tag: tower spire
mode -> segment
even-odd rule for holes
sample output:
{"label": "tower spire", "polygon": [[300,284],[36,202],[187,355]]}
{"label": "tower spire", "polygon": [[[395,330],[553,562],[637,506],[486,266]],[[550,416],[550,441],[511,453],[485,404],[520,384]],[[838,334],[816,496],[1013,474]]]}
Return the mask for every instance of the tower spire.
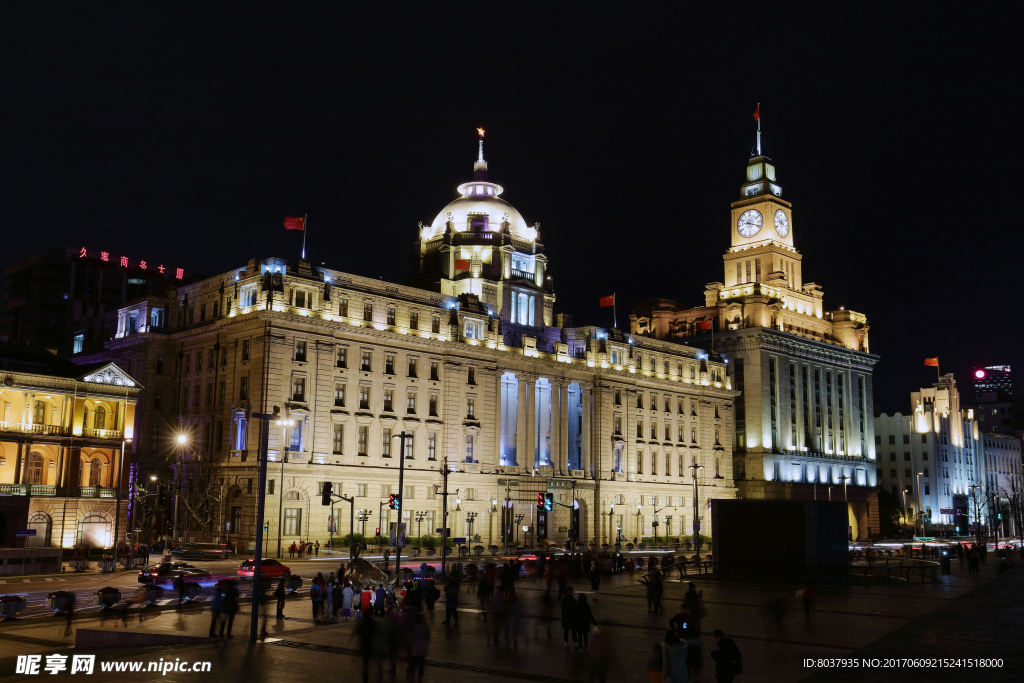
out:
{"label": "tower spire", "polygon": [[761,145],[760,113],[759,113],[760,105],[758,101],[753,117],[757,123],[756,146],[757,156],[762,156]]}
{"label": "tower spire", "polygon": [[478,157],[474,165],[474,180],[487,180],[487,163],[484,157],[483,148],[483,143],[485,132],[483,128],[477,128],[478,138]]}

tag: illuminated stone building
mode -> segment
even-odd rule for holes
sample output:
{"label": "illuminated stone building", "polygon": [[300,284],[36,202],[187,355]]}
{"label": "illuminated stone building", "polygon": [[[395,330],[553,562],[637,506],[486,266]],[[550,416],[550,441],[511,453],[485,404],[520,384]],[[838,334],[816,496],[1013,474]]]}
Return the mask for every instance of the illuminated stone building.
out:
{"label": "illuminated stone building", "polygon": [[[127,486],[127,464],[123,474],[121,452],[126,440],[131,440],[140,385],[113,363],[103,362],[83,367],[45,352],[14,344],[0,344],[0,512],[2,516],[0,546],[12,547],[22,543],[13,536],[16,529],[36,530],[36,535],[25,540],[27,547],[108,547],[112,546],[118,481]],[[128,505],[122,504],[120,530],[125,531]]]}
{"label": "illuminated stone building", "polygon": [[[722,361],[693,346],[638,337],[596,327],[573,327],[553,312],[554,294],[539,230],[503,198],[504,188],[487,180],[482,144],[471,181],[459,186],[459,195],[418,231],[419,278],[424,287],[405,286],[280,258],[253,259],[220,275],[180,285],[163,297],[143,297],[124,306],[103,357],[132,363],[148,392],[137,422],[139,445],[156,464],[173,452],[175,431],[188,434],[188,458],[215,462],[225,481],[221,512],[211,534],[247,544],[254,539],[260,424],[252,415],[279,406],[284,425],[271,425],[266,505],[271,552],[300,538],[324,541],[329,535],[330,508],[320,506],[323,482],[333,482],[335,492],[355,497],[356,533],[386,529],[398,516],[386,503],[398,491],[399,457],[406,463],[401,515],[410,536],[432,535],[441,524],[441,467],[449,463],[449,529],[480,544],[501,544],[502,508],[509,499],[519,544],[533,542],[537,494],[552,493],[556,504],[546,529],[546,539],[563,544],[574,525],[585,545],[653,535],[677,537],[688,532],[694,510],[692,464],[699,464],[699,507],[703,515],[709,498],[733,497],[732,406],[734,395]],[[348,533],[349,505],[337,503],[337,535]],[[126,322],[149,320],[154,310],[164,311],[165,326],[155,329]],[[579,502],[578,523],[569,514],[573,490]]]}
{"label": "illuminated stone building", "polygon": [[704,307],[688,308],[670,299],[657,299],[636,305],[630,318],[633,335],[709,347],[728,359],[733,388],[739,391],[734,418],[734,461],[740,498],[844,500],[849,502],[851,534],[859,538],[878,532],[875,455],[873,433],[872,371],[878,357],[869,353],[868,326],[865,315],[845,309],[826,310],[821,286],[804,279],[802,255],[796,248],[792,204],[784,199],[773,161],[759,153],[749,159],[739,199],[731,204],[730,245],[724,255],[724,280],[707,284]]}

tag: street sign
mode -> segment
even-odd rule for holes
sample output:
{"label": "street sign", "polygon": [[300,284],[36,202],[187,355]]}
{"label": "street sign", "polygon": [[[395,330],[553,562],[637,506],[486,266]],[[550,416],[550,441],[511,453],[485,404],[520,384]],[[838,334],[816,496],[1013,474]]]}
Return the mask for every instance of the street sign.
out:
{"label": "street sign", "polygon": [[436,528],[435,533],[440,534],[444,533],[447,537],[451,535],[451,530],[449,529]]}
{"label": "street sign", "polygon": [[35,529],[27,529],[25,530],[16,530],[16,537],[32,537],[36,536],[37,532]]}
{"label": "street sign", "polygon": [[452,539],[454,544],[457,545],[465,545],[466,543],[466,538],[464,537],[457,537],[453,539]]}
{"label": "street sign", "polygon": [[941,509],[940,510],[940,514],[953,514],[955,509],[951,508],[943,508]]}

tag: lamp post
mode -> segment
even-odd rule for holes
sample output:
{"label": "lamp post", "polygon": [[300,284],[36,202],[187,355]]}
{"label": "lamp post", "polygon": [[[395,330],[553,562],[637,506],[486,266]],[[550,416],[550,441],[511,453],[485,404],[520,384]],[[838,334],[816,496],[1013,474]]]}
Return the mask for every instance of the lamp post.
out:
{"label": "lamp post", "polygon": [[978,498],[977,490],[983,488],[977,484],[973,484],[965,488],[972,490],[971,491],[971,495],[975,510],[975,525],[976,523],[975,537],[978,545],[981,546],[981,527],[980,523],[981,519],[981,511],[980,502]]}
{"label": "lamp post", "polygon": [[283,513],[284,487],[284,467],[288,460],[289,444],[288,435],[288,431],[296,422],[292,419],[280,419],[275,422],[281,429],[282,438],[281,442],[282,448],[280,459],[281,465],[281,475],[278,494],[279,502],[279,513],[277,543],[277,558],[283,557],[282,550],[282,535]]}
{"label": "lamp post", "polygon": [[669,537],[671,534],[671,523],[673,516],[669,515],[665,517],[666,525],[666,543],[670,542],[669,541]]}
{"label": "lamp post", "polygon": [[699,510],[698,470],[703,469],[703,465],[698,465],[695,458],[690,467],[692,471],[694,508],[693,513],[693,543],[695,551],[699,553],[700,549],[700,534],[701,522]]}
{"label": "lamp post", "polygon": [[906,530],[905,525],[907,508],[906,505],[906,498],[907,488],[905,485],[901,490],[903,501],[903,520],[902,527],[903,537],[906,538]]}
{"label": "lamp post", "polygon": [[609,539],[613,545],[617,541],[617,537],[614,533],[614,510],[615,504],[610,502],[609,506],[609,510],[608,514],[609,518]]}
{"label": "lamp post", "polygon": [[665,507],[659,508],[655,507],[653,516],[652,525],[654,530],[655,544],[659,543],[658,542],[658,530],[659,522],[658,524],[657,514],[665,509]]}
{"label": "lamp post", "polygon": [[638,543],[642,543],[643,534],[642,519],[641,505],[639,502],[636,507],[637,509],[636,513],[637,523],[637,534],[636,538]]}
{"label": "lamp post", "polygon": [[361,510],[358,516],[358,518],[361,523],[361,534],[363,537],[365,544],[365,524],[368,520],[372,513],[366,510]]}
{"label": "lamp post", "polygon": [[422,534],[421,529],[422,521],[427,517],[427,513],[424,511],[418,511],[415,518],[417,523],[417,535],[420,540],[422,538]]}
{"label": "lamp post", "polygon": [[519,526],[525,517],[525,515],[521,513],[514,515],[514,519],[516,527],[516,544],[518,547],[519,533]]}
{"label": "lamp post", "polygon": [[488,531],[488,546],[493,546],[493,520],[494,516],[497,511],[497,498],[492,498],[490,510],[490,519]]}
{"label": "lamp post", "polygon": [[178,466],[175,472],[174,505],[173,513],[172,538],[172,547],[178,536],[178,517],[179,501],[181,490],[181,484],[183,452],[187,437],[184,433],[180,433],[177,437],[178,449]]}
{"label": "lamp post", "polygon": [[466,513],[467,534],[467,543],[472,543],[473,531],[473,525],[478,513],[470,511]]}
{"label": "lamp post", "polygon": [[[113,556],[115,567],[118,559],[119,539],[120,504],[121,504],[121,492],[123,477],[124,453],[126,445],[131,445],[133,439],[125,437],[122,441],[122,447],[120,453],[118,469],[118,475],[115,511],[114,544]],[[131,547],[128,552],[131,553]]]}
{"label": "lamp post", "polygon": [[[920,477],[922,476],[922,472],[916,472],[917,492],[917,515],[921,521],[921,536],[924,537],[924,520],[920,482]],[[915,532],[916,530],[916,523],[915,525]]]}

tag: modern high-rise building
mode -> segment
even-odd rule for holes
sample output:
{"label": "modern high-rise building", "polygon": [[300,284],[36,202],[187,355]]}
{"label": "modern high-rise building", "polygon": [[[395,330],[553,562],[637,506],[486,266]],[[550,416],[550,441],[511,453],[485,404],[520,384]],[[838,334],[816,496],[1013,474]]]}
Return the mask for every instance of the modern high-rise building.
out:
{"label": "modern high-rise building", "polygon": [[[418,235],[420,288],[390,283],[295,260],[256,257],[225,272],[132,300],[120,308],[104,353],[80,355],[81,361],[116,359],[147,387],[136,422],[138,452],[154,466],[209,463],[223,482],[212,522],[191,517],[180,532],[186,537],[228,537],[244,546],[255,539],[260,419],[277,406],[280,418],[270,425],[266,503],[271,552],[298,539],[321,540],[349,532],[349,506],[323,507],[320,496],[326,481],[336,493],[353,497],[357,534],[405,521],[409,536],[429,535],[442,526],[441,468],[450,467],[447,529],[475,544],[502,544],[505,530],[511,543],[564,542],[574,534],[584,544],[689,535],[695,518],[706,516],[709,498],[734,498],[732,436],[734,391],[721,358],[695,346],[640,337],[597,327],[571,327],[553,313],[554,294],[539,230],[504,199],[504,188],[488,180],[481,144],[473,177]],[[545,515],[537,507],[537,494],[553,495],[554,509]],[[388,509],[391,495],[401,496],[400,510]]]}
{"label": "modern high-rise building", "polygon": [[1008,397],[1013,393],[1011,371],[1011,365],[994,365],[977,368],[973,371],[973,381],[975,400],[979,401],[983,394],[997,393]]}
{"label": "modern high-rise building", "polygon": [[873,412],[872,373],[878,357],[870,353],[866,315],[844,308],[826,310],[821,286],[805,280],[801,253],[796,248],[796,226],[791,203],[784,199],[774,163],[759,153],[749,159],[739,199],[731,204],[730,245],[724,255],[724,280],[707,284],[704,307],[689,308],[669,299],[657,299],[636,305],[630,318],[633,335],[709,347],[727,359],[734,389],[741,392],[734,413],[734,462],[739,496],[746,498],[847,500],[852,536],[865,537],[879,530]]}

